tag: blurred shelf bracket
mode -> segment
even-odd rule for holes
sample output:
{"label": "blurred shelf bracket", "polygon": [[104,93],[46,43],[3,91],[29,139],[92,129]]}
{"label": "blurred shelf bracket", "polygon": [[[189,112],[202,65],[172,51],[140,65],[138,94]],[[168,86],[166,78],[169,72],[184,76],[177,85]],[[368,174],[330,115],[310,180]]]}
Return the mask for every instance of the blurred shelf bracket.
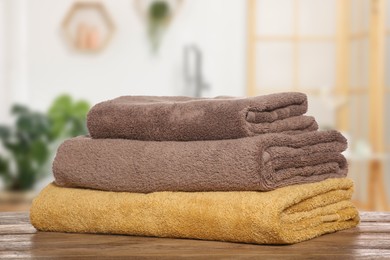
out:
{"label": "blurred shelf bracket", "polygon": [[95,53],[103,50],[111,40],[116,29],[112,18],[103,4],[99,2],[75,2],[71,8],[70,8],[65,17],[62,24],[62,28],[64,32],[65,40],[75,49],[79,51]]}

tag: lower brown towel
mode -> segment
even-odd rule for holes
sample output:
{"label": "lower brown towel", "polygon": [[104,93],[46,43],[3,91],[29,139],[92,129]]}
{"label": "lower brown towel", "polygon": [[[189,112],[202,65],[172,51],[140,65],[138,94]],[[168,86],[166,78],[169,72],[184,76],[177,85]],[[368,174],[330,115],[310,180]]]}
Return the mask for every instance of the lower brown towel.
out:
{"label": "lower brown towel", "polygon": [[272,134],[239,139],[225,140],[178,142],[165,141],[167,142],[112,139],[92,139],[88,137],[79,137],[65,141],[58,150],[53,166],[55,181],[58,185],[68,187],[79,187],[113,191],[123,191],[147,193],[158,191],[266,191],[294,184],[306,183],[320,181],[328,178],[345,177],[347,173],[347,163],[341,152],[345,150],[347,145],[346,140],[338,131],[323,131],[296,135]]}
{"label": "lower brown towel", "polygon": [[34,201],[30,213],[31,222],[38,230],[47,231],[118,234],[166,237],[190,238],[264,244],[290,244],[310,239],[321,235],[356,226],[359,221],[358,212],[351,202],[353,185],[350,179],[339,178],[326,180],[322,182],[290,186],[268,192],[158,192],[146,194],[122,192],[112,192],[59,187],[53,184],[44,189]]}

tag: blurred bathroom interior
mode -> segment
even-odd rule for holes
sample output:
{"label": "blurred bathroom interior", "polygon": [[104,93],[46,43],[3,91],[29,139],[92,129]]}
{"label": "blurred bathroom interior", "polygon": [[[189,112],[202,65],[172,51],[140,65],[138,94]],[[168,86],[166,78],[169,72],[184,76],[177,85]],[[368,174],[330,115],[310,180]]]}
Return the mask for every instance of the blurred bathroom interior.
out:
{"label": "blurred bathroom interior", "polygon": [[85,114],[93,104],[124,95],[181,95],[201,97],[226,96],[250,96],[289,91],[305,92],[309,98],[309,115],[315,116],[321,129],[338,129],[348,138],[350,148],[344,153],[349,162],[349,175],[356,183],[354,199],[360,210],[390,211],[390,76],[390,0],[122,0],[0,0],[0,211],[26,210],[37,191],[52,180],[50,165],[56,149],[63,139],[85,133]]}

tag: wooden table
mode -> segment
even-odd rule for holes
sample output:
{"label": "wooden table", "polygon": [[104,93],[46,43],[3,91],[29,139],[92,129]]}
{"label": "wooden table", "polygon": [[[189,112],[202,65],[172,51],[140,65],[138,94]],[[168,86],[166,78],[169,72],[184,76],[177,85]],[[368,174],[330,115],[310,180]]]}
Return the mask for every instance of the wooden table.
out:
{"label": "wooden table", "polygon": [[361,213],[362,221],[360,227],[322,236],[299,244],[284,246],[269,246],[233,243],[195,240],[140,237],[116,235],[70,234],[62,233],[38,232],[29,224],[28,213],[0,213],[0,258],[17,258],[32,257],[41,258],[46,257],[50,258],[57,257],[92,258],[108,256],[145,258],[177,258],[181,257],[202,258],[230,258],[234,257],[247,258],[257,258],[261,257],[272,258],[279,258],[284,255],[293,258],[330,258],[343,259],[360,257],[369,258],[375,257],[390,258],[390,213]]}

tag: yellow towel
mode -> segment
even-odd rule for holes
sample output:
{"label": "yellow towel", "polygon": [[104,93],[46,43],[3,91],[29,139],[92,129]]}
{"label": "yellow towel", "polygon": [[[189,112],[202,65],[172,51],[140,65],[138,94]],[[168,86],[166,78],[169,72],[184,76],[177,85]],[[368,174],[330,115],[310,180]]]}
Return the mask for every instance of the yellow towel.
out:
{"label": "yellow towel", "polygon": [[357,225],[359,221],[358,212],[350,200],[353,190],[353,182],[348,179],[329,179],[321,182],[284,187],[270,192],[157,192],[148,194],[100,191],[94,190],[58,187],[54,183],[47,186],[33,202],[30,214],[31,223],[39,230],[47,231],[122,234],[165,237],[190,238],[264,244],[290,244],[310,239],[323,234],[353,227]]}

